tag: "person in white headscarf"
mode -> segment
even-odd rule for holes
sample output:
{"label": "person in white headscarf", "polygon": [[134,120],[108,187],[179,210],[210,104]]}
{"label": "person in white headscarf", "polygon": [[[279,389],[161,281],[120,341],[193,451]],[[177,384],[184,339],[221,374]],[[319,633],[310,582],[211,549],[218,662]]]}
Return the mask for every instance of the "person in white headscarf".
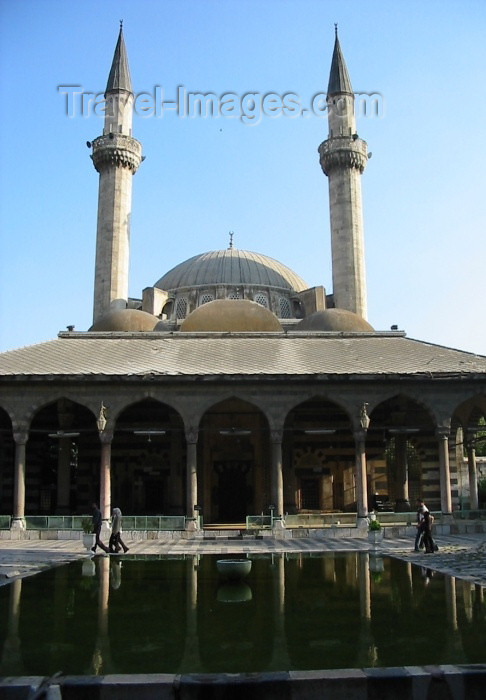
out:
{"label": "person in white headscarf", "polygon": [[112,553],[118,553],[123,548],[125,554],[129,549],[125,544],[121,538],[122,516],[121,510],[118,508],[114,508],[112,512],[112,531],[109,542],[109,551]]}

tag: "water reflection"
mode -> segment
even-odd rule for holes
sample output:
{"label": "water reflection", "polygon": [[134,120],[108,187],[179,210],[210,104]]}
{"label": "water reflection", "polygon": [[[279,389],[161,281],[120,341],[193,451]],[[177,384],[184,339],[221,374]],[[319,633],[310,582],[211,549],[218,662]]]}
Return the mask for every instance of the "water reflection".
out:
{"label": "water reflection", "polygon": [[48,675],[60,670],[67,674],[225,672],[243,672],[381,666],[469,663],[484,663],[486,656],[486,614],[484,588],[372,553],[334,554],[319,555],[253,555],[251,572],[243,582],[222,582],[216,571],[216,556],[158,557],[95,557],[0,587],[0,675]]}
{"label": "water reflection", "polygon": [[217,591],[217,601],[225,603],[239,603],[252,600],[252,590],[248,584],[241,582],[233,582],[220,585]]}

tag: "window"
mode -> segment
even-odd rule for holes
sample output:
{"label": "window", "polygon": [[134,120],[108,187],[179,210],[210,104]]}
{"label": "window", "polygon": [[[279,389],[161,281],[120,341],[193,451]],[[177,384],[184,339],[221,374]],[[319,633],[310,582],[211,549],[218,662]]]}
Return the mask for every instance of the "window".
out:
{"label": "window", "polygon": [[185,298],[178,298],[176,304],[176,318],[178,319],[182,319],[186,317],[187,311],[187,299]]}
{"label": "window", "polygon": [[205,294],[201,294],[199,298],[199,306],[212,301],[214,300],[214,296],[212,294],[206,293]]}
{"label": "window", "polygon": [[289,300],[283,297],[280,297],[279,301],[280,311],[280,318],[286,319],[291,317],[291,314]]}
{"label": "window", "polygon": [[268,300],[266,295],[262,293],[259,293],[254,296],[254,301],[262,306],[266,308],[268,308]]}

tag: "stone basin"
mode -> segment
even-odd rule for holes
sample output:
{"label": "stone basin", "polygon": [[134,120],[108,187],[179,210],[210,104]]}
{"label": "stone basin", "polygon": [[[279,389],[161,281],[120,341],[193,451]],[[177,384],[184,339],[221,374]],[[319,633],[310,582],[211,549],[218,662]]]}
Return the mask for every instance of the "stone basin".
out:
{"label": "stone basin", "polygon": [[218,602],[227,603],[238,603],[250,601],[252,600],[252,591],[249,585],[241,581],[231,581],[221,585],[217,591],[217,598]]}
{"label": "stone basin", "polygon": [[222,559],[217,561],[217,569],[220,576],[228,580],[239,580],[247,576],[251,570],[252,562],[250,559]]}

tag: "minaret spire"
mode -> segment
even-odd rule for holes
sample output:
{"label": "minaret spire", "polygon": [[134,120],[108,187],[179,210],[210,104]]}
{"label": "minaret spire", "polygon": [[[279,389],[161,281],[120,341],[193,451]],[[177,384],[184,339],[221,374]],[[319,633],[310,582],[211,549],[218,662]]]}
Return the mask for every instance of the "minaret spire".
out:
{"label": "minaret spire", "polygon": [[330,72],[327,97],[329,133],[328,139],[319,146],[320,163],[324,174],[328,176],[329,186],[333,283],[333,297],[335,307],[352,311],[366,319],[367,309],[361,186],[361,175],[367,163],[367,144],[357,136],[354,112],[354,96],[335,24],[335,40]]}
{"label": "minaret spire", "polygon": [[328,86],[327,93],[328,97],[337,94],[353,94],[351,83],[340,45],[339,41],[337,24],[335,24],[335,40]]}
{"label": "minaret spire", "polygon": [[105,114],[103,134],[92,142],[92,157],[94,166],[99,173],[99,188],[95,276],[93,322],[112,308],[126,308],[128,295],[129,232],[131,211],[132,177],[142,160],[141,144],[132,137],[133,96],[122,26],[120,22],[120,29],[105,93]]}
{"label": "minaret spire", "polygon": [[127,54],[123,34],[123,20],[120,20],[120,27],[118,39],[114,54],[113,60],[106,87],[105,94],[105,98],[107,93],[116,90],[124,90],[131,93],[132,89]]}

